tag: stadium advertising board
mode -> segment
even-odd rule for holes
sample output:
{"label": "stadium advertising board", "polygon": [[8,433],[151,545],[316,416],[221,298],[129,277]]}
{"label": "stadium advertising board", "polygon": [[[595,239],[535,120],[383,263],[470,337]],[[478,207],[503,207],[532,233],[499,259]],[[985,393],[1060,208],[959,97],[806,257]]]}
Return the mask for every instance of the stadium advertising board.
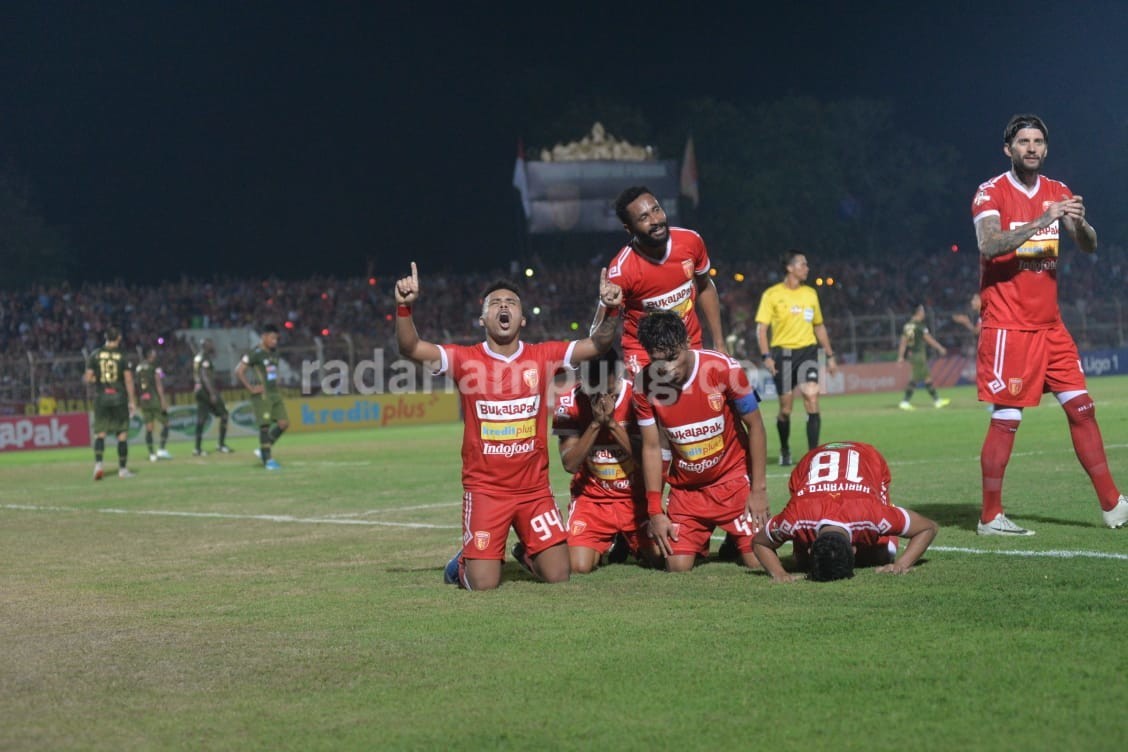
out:
{"label": "stadium advertising board", "polygon": [[12,451],[91,446],[90,419],[89,414],[84,413],[67,413],[43,416],[0,417],[0,451]]}
{"label": "stadium advertising board", "polygon": [[351,396],[317,397],[285,400],[291,423],[291,431],[316,431],[367,428],[383,428],[391,426],[459,422],[459,400],[457,394],[445,392],[403,394],[378,394],[361,397]]}
{"label": "stadium advertising board", "polygon": [[1104,350],[1089,350],[1081,353],[1082,367],[1087,377],[1113,375],[1120,375],[1128,373],[1128,349],[1108,349]]}

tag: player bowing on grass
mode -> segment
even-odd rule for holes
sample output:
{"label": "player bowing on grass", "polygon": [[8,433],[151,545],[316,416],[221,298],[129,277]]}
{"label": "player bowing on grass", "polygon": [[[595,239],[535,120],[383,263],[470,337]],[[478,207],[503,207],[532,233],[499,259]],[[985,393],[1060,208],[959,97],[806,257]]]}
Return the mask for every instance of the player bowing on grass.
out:
{"label": "player bowing on grass", "polygon": [[414,324],[412,308],[421,295],[416,263],[411,263],[411,274],[398,280],[395,287],[397,342],[401,355],[432,368],[436,376],[449,372],[460,394],[464,423],[462,450],[463,515],[463,547],[445,568],[444,580],[470,590],[494,589],[500,584],[508,530],[514,528],[520,541],[513,554],[539,579],[551,583],[567,581],[570,575],[567,536],[549,484],[548,423],[553,377],[609,350],[616,332],[622,293],[618,286],[607,281],[606,268],[601,273],[598,298],[606,313],[589,337],[571,342],[526,343],[519,338],[526,321],[518,288],[508,281],[493,282],[484,290],[480,322],[485,331],[485,341],[474,346],[440,345],[421,340]]}
{"label": "player bowing on grass", "polygon": [[[792,472],[789,482],[790,499],[782,512],[773,517],[755,537],[754,552],[765,570],[776,582],[792,582],[802,576],[786,572],[776,551],[784,543],[791,540],[797,566],[816,581],[828,581],[853,577],[854,565],[877,566],[876,573],[907,573],[932,542],[937,531],[936,523],[914,512],[891,504],[888,497],[891,475],[886,460],[873,446],[859,442],[832,442],[817,447],[806,454]],[[896,558],[896,537],[907,537],[910,541],[901,557]]]}
{"label": "player bowing on grass", "polygon": [[[690,349],[685,325],[675,312],[656,311],[641,319],[638,337],[650,362],[636,377],[634,400],[642,438],[642,464],[650,522],[649,533],[665,557],[668,572],[691,570],[699,553],[707,551],[710,535],[718,526],[734,536],[742,562],[751,567],[759,567],[752,550],[752,537],[770,517],[766,492],[766,438],[757,396],[740,364],[721,352]],[[671,489],[666,510],[662,506],[663,463],[660,437],[665,436],[673,455],[667,475]]]}

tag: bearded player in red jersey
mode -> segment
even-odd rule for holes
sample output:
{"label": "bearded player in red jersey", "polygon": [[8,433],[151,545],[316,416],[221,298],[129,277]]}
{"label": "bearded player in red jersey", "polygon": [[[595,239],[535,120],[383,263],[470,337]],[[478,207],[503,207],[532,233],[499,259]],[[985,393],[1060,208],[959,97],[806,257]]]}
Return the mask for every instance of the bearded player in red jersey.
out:
{"label": "bearded player in red jersey", "polygon": [[1105,451],[1076,346],[1062,321],[1057,298],[1057,271],[1059,252],[1059,227],[1064,229],[1082,252],[1091,253],[1097,248],[1097,234],[1086,219],[1084,202],[1063,183],[1040,175],[1048,150],[1048,129],[1039,117],[1027,114],[1013,116],[1005,128],[1003,151],[1011,159],[1012,169],[980,185],[971,206],[980,254],[981,329],[977,361],[978,399],[993,404],[992,416],[981,453],[983,501],[977,532],[981,535],[1027,536],[1035,533],[1010,521],[1003,512],[1002,493],[1003,478],[1025,407],[1038,405],[1044,392],[1053,392],[1067,415],[1074,451],[1094,485],[1107,527],[1118,528],[1128,522],[1128,499],[1121,495],[1109,471]]}
{"label": "bearded player in red jersey", "polygon": [[[685,325],[676,312],[656,311],[643,318],[637,334],[650,362],[636,377],[634,401],[642,438],[642,463],[650,525],[649,532],[666,558],[667,571],[687,571],[693,567],[698,554],[706,550],[712,533],[718,526],[734,536],[744,565],[759,567],[752,550],[752,537],[769,517],[766,487],[766,436],[757,396],[740,364],[723,353],[690,348]],[[663,464],[660,439],[664,435],[674,456],[667,472],[670,491],[666,510],[662,506]]]}
{"label": "bearded player in red jersey", "polygon": [[[937,530],[937,523],[912,511],[891,504],[888,495],[891,476],[886,460],[873,446],[860,442],[831,442],[810,450],[793,470],[789,482],[790,499],[782,512],[772,518],[754,539],[754,551],[765,570],[776,582],[792,582],[802,576],[786,572],[776,551],[784,543],[791,540],[796,562],[800,569],[809,570],[809,580],[828,581],[853,577],[855,565],[876,565],[876,572],[906,574],[934,540]],[[903,554],[894,561],[896,549],[895,536],[908,538],[909,542]]]}
{"label": "bearded player in red jersey", "polygon": [[500,583],[509,527],[516,529],[520,547],[514,551],[520,562],[541,580],[555,583],[569,580],[570,570],[565,531],[549,483],[548,428],[547,421],[553,378],[560,371],[572,368],[609,350],[616,333],[621,293],[617,285],[608,282],[606,268],[601,273],[599,296],[607,315],[587,339],[568,342],[525,343],[519,338],[526,323],[520,296],[514,284],[498,280],[484,291],[480,321],[485,331],[485,342],[473,346],[439,345],[420,339],[413,320],[412,307],[420,297],[417,265],[412,261],[411,274],[398,280],[395,287],[397,342],[401,355],[430,367],[436,375],[451,373],[461,398],[464,426],[462,447],[463,519],[463,547],[444,570],[444,580],[470,590],[495,589]]}
{"label": "bearded player in red jersey", "polygon": [[608,268],[608,279],[622,288],[624,315],[622,342],[624,360],[632,374],[637,372],[648,362],[645,350],[638,340],[639,321],[650,311],[667,310],[675,312],[683,321],[687,330],[690,348],[703,347],[701,318],[708,328],[714,349],[724,352],[725,344],[721,322],[719,295],[709,276],[711,263],[703,240],[695,231],[669,226],[666,213],[650,190],[644,186],[633,186],[621,191],[615,202],[615,211],[631,239],[612,260]]}

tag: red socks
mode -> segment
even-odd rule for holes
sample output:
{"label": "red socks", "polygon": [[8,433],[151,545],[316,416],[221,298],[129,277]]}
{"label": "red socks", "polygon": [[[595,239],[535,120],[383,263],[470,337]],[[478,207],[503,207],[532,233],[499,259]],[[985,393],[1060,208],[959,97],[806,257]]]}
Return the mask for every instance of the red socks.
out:
{"label": "red socks", "polygon": [[1119,491],[1110,474],[1099,428],[1095,418],[1095,406],[1089,395],[1085,393],[1077,396],[1067,402],[1063,406],[1067,416],[1072,440],[1076,455],[1089,476],[1104,511],[1108,511],[1116,507],[1119,497]]}
{"label": "red socks", "polygon": [[981,452],[981,463],[983,496],[981,521],[985,523],[989,522],[1002,512],[1001,492],[1006,467],[1012,452],[1016,434],[1020,421],[1016,420],[1004,420],[992,418]]}

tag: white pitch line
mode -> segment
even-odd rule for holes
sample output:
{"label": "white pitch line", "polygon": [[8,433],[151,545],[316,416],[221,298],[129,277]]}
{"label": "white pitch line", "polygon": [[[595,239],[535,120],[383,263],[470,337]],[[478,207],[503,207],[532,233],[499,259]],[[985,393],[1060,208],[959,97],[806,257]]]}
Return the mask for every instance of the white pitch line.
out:
{"label": "white pitch line", "polygon": [[325,515],[326,518],[343,517],[356,517],[374,514],[396,513],[400,512],[442,508],[461,507],[461,502],[444,502],[440,503],[428,504],[367,510],[362,512],[348,513],[342,513],[329,515]]}
{"label": "white pitch line", "polygon": [[92,511],[107,514],[161,516],[193,518],[227,519],[309,524],[328,524],[397,527],[425,529],[461,529],[461,525],[439,525],[433,524],[347,519],[318,517],[305,518],[288,515],[247,515],[224,513],[207,513],[161,510],[132,510],[109,508],[90,510],[64,507],[5,504],[0,508],[21,511],[80,512]]}
{"label": "white pitch line", "polygon": [[1128,554],[1121,554],[1104,552],[1086,551],[1053,550],[1041,551],[1015,550],[988,550],[959,547],[937,546],[931,546],[928,551],[936,551],[975,554],[987,554],[1009,556],[1057,558],[1089,558],[1123,560],[1128,561]]}
{"label": "white pitch line", "polygon": [[[91,510],[68,507],[12,504],[3,504],[0,508],[15,511],[56,512],[86,512],[91,511],[108,514],[244,520],[305,524],[327,524],[396,527],[420,529],[461,529],[461,525],[440,525],[424,523],[395,522],[333,517],[297,517],[290,515],[247,515],[215,512],[209,513],[162,510],[132,510],[109,508]],[[1128,554],[1091,551],[1049,550],[1043,551],[1017,550],[992,550],[943,546],[931,546],[928,551],[990,555],[1053,558],[1090,558],[1128,561]],[[416,508],[430,508],[453,505],[449,504],[423,505]],[[715,541],[724,538],[713,535]]]}

